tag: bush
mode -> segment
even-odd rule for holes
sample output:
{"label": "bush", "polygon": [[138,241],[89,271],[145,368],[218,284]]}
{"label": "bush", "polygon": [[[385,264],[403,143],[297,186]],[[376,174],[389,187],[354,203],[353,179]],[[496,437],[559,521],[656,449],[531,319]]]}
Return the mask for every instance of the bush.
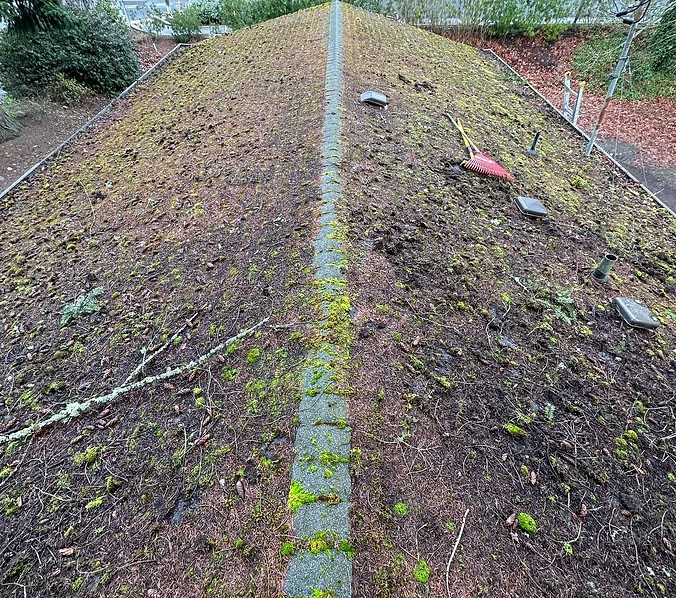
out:
{"label": "bush", "polygon": [[[2,103],[0,103],[0,143],[1,143],[17,136],[19,131],[18,124],[11,114],[6,110]],[[2,479],[1,475],[0,479]]]}
{"label": "bush", "polygon": [[672,0],[663,14],[658,27],[651,40],[651,51],[654,57],[654,64],[656,69],[660,71],[669,71],[676,75],[676,0]]}
{"label": "bush", "polygon": [[252,24],[250,6],[249,2],[245,0],[221,0],[218,7],[219,13],[219,18],[221,23],[228,26],[233,29],[238,29]]}
{"label": "bush", "polygon": [[570,16],[571,9],[568,2],[557,0],[531,0],[527,2],[520,0],[484,0],[484,20],[487,24],[487,33],[494,35],[523,34],[527,36],[532,36],[542,29],[547,38],[553,39],[559,36],[567,27],[562,21]]}
{"label": "bush", "polygon": [[90,10],[72,9],[64,23],[52,28],[22,32],[9,29],[0,35],[0,80],[7,91],[18,97],[35,94],[42,95],[49,91],[50,87],[63,86],[63,81],[70,80],[101,94],[111,95],[122,90],[135,80],[139,72],[138,62],[128,28],[108,11],[97,9]]}
{"label": "bush", "polygon": [[306,8],[327,2],[330,0],[221,0],[219,4],[219,11],[221,23],[235,29],[252,25]]}
{"label": "bush", "polygon": [[185,10],[173,12],[169,18],[169,22],[171,27],[173,37],[176,42],[181,43],[189,42],[199,35],[201,26],[201,10],[199,5],[190,5]]}
{"label": "bush", "polygon": [[193,5],[199,10],[200,16],[200,21],[201,25],[217,25],[221,24],[219,6],[218,2],[214,0],[204,0]]}
{"label": "bush", "polygon": [[63,73],[59,73],[49,84],[46,90],[46,94],[51,100],[68,105],[77,103],[90,93],[89,89],[80,83],[73,79],[66,77]]}
{"label": "bush", "polygon": [[4,20],[10,30],[23,32],[49,28],[61,25],[67,18],[67,12],[62,6],[59,0],[0,0],[0,20]]}
{"label": "bush", "polygon": [[[630,55],[630,69],[626,69],[616,88],[615,97],[626,99],[648,99],[662,96],[676,98],[676,76],[666,70],[656,69],[653,42],[650,38],[638,36],[634,41]],[[577,48],[572,61],[572,65],[582,78],[586,79],[589,83],[588,87],[591,92],[604,94],[608,86],[608,76],[615,68],[623,44],[626,38],[626,29],[615,28],[599,30],[586,42]]]}

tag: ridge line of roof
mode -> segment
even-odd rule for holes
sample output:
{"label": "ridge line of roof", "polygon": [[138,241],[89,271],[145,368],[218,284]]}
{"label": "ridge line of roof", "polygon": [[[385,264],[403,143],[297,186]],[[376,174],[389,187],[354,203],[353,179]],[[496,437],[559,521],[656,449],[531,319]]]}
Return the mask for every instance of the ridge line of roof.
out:
{"label": "ridge line of roof", "polygon": [[336,204],[343,194],[339,165],[341,157],[340,132],[341,128],[342,50],[342,9],[339,0],[332,0],[329,14],[324,98],[325,102],[321,152],[321,197],[319,203],[319,227],[314,239],[313,270],[313,302],[323,315],[312,327],[313,346],[309,349],[303,372],[297,429],[294,444],[295,455],[291,468],[291,485],[289,495],[289,509],[293,512],[294,552],[290,559],[284,582],[284,595],[296,597],[330,594],[333,598],[351,598],[353,549],[349,543],[350,532],[351,480],[350,468],[351,448],[351,430],[346,421],[347,412],[344,398],[334,386],[340,377],[349,354],[351,315],[350,301],[345,291],[346,279],[343,271],[346,259],[337,225]]}

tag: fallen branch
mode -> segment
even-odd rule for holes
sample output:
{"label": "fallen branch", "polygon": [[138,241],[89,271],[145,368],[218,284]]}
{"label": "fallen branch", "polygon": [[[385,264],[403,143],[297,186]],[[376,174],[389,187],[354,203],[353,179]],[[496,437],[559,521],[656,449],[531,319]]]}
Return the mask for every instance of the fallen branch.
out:
{"label": "fallen branch", "polygon": [[458,548],[464,529],[469,509],[467,509],[464,514],[462,521],[461,527],[452,552],[449,559],[447,563],[445,581],[448,598],[451,598],[449,583],[449,573],[451,562],[452,562]]}
{"label": "fallen branch", "polygon": [[146,353],[143,354],[143,360],[129,375],[124,381],[124,385],[131,383],[143,370],[143,369],[149,365],[179,337],[188,326],[192,326],[192,322],[198,314],[196,312],[192,317],[187,320],[184,325],[180,328],[160,347],[146,359]]}
{"label": "fallen branch", "polygon": [[136,382],[126,383],[114,389],[106,395],[93,397],[81,403],[68,403],[64,409],[44,420],[7,435],[0,435],[0,444],[20,440],[33,435],[47,427],[57,423],[77,417],[95,407],[113,402],[120,397],[154,383],[160,381],[180,375],[187,371],[195,369],[207,361],[212,357],[234,343],[249,335],[268,321],[270,317],[267,317],[255,325],[242,331],[216,346],[206,353],[196,359],[156,375],[146,377]]}

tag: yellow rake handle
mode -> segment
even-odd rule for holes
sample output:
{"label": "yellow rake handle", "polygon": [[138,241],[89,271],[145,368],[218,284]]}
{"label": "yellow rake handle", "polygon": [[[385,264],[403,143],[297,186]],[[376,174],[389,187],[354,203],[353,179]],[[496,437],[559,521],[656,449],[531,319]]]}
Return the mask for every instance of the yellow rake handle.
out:
{"label": "yellow rake handle", "polygon": [[469,155],[471,160],[474,156],[473,151],[477,152],[479,151],[475,144],[471,141],[465,132],[459,120],[458,121],[454,120],[452,116],[447,112],[446,115],[450,121],[454,124],[461,134],[464,143]]}

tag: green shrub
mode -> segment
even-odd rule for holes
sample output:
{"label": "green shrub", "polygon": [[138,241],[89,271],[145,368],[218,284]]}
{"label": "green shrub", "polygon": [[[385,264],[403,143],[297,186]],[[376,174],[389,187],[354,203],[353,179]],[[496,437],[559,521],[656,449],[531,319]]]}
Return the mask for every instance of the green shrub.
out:
{"label": "green shrub", "polygon": [[669,71],[676,76],[676,0],[671,1],[662,16],[658,27],[651,39],[650,48],[654,58],[654,65],[657,71]]}
{"label": "green shrub", "polygon": [[558,0],[530,0],[526,2],[519,0],[484,0],[484,12],[483,19],[487,26],[487,33],[494,35],[522,34],[531,37],[541,30],[547,39],[555,39],[568,27],[562,21],[570,16],[571,10],[570,2]]}
{"label": "green shrub", "polygon": [[214,0],[204,0],[193,5],[196,7],[199,12],[200,20],[201,25],[219,25],[221,22],[219,6],[219,3]]}
{"label": "green shrub", "polygon": [[98,7],[91,9],[71,9],[66,21],[58,26],[42,30],[22,31],[9,29],[0,35],[0,80],[7,91],[16,96],[49,94],[50,89],[67,87],[70,98],[77,93],[71,81],[101,94],[111,95],[122,90],[135,80],[139,72],[138,62],[128,28],[109,12]]}
{"label": "green shrub", "polygon": [[3,103],[0,103],[0,143],[15,137],[19,134],[19,126],[15,119],[4,106]]}
{"label": "green shrub", "polygon": [[59,0],[0,0],[0,19],[5,21],[9,29],[16,32],[25,32],[51,28],[61,24],[67,19],[67,14]]}
{"label": "green shrub", "polygon": [[62,73],[58,73],[54,79],[49,84],[47,88],[47,95],[54,101],[68,105],[76,103],[83,99],[86,95],[90,93],[89,89],[75,80],[67,77]]}
{"label": "green shrub", "polygon": [[249,26],[306,8],[327,2],[330,0],[220,0],[219,5],[220,22],[234,29]]}
{"label": "green shrub", "polygon": [[200,34],[201,20],[201,8],[197,5],[193,4],[181,11],[176,11],[172,13],[169,20],[173,37],[176,42],[180,43],[184,43],[192,41]]}

